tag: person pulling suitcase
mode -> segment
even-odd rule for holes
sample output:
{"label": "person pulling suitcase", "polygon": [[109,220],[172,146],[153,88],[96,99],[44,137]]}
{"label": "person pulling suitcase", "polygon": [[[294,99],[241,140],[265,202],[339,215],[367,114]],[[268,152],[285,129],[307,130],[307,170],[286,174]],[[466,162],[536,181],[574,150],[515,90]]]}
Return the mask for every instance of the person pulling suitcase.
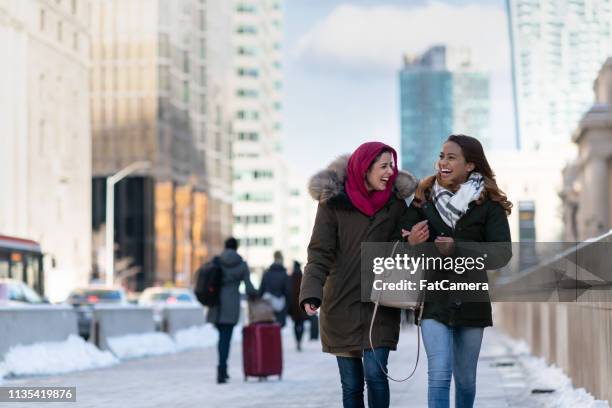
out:
{"label": "person pulling suitcase", "polygon": [[251,282],[249,268],[247,264],[237,252],[238,246],[237,240],[232,237],[225,240],[225,249],[220,255],[201,267],[198,271],[195,293],[202,304],[209,307],[207,317],[207,321],[214,324],[219,333],[218,350],[217,383],[221,384],[226,383],[229,378],[227,370],[227,365],[234,326],[238,323],[240,312],[240,296],[239,289],[240,283],[244,281],[247,294],[251,297],[256,297],[258,293]]}

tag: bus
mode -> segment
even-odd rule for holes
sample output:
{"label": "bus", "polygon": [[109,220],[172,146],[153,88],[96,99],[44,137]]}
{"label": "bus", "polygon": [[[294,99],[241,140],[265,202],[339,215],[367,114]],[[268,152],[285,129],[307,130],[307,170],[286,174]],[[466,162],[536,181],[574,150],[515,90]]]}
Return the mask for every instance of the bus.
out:
{"label": "bus", "polygon": [[44,282],[43,259],[43,254],[39,243],[31,240],[1,235],[0,236],[0,279],[6,278],[13,279],[23,282],[38,292],[39,294],[44,295]]}

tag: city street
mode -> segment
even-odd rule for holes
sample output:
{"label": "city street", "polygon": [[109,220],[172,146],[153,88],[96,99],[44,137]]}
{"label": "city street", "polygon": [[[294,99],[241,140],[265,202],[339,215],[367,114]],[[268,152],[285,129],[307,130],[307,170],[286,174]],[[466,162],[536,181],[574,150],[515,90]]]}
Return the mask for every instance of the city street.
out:
{"label": "city street", "polygon": [[[230,360],[230,384],[215,385],[216,349],[213,347],[161,357],[133,360],[108,369],[94,370],[53,377],[16,379],[6,381],[2,386],[77,386],[77,403],[54,403],[53,407],[158,407],[169,406],[219,408],[294,407],[304,408],[341,407],[340,383],[334,357],[321,353],[319,343],[306,341],[303,353],[296,352],[290,332],[287,328],[284,332],[284,369],[282,381],[272,377],[265,381],[251,379],[245,384],[242,375],[240,341],[233,342]],[[535,386],[505,339],[493,329],[487,329],[479,365],[477,407],[581,406],[553,404],[550,395],[532,395],[528,386]],[[391,383],[392,407],[426,407],[426,358],[422,348],[421,361],[415,377],[403,383]],[[416,330],[410,328],[403,330],[399,350],[391,355],[391,374],[397,377],[405,376],[411,371],[416,349]],[[28,407],[49,406],[45,404],[29,403]],[[1,407],[16,407],[15,403],[3,403]]]}

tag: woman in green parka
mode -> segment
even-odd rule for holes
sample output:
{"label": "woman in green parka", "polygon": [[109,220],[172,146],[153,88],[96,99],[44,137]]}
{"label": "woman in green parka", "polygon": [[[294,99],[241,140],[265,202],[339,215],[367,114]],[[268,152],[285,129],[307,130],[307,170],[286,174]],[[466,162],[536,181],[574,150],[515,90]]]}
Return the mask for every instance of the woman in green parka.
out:
{"label": "woman in green parka", "polygon": [[362,297],[361,284],[361,242],[390,242],[401,218],[407,210],[405,199],[414,193],[417,181],[412,175],[396,170],[397,159],[395,150],[383,143],[370,142],[362,145],[349,157],[341,157],[328,167],[311,178],[309,188],[312,197],[319,202],[300,291],[300,303],[309,315],[313,315],[320,306],[321,339],[323,351],[336,355],[340,374],[344,407],[363,407],[364,381],[368,390],[368,404],[370,408],[389,407],[389,389],[387,377],[378,365],[376,359],[386,368],[389,351],[396,348],[399,336],[400,322],[399,310],[381,307],[378,312],[373,331],[374,352],[369,348],[368,331],[374,305]]}
{"label": "woman in green parka", "polygon": [[[507,218],[511,211],[512,205],[498,186],[481,144],[476,138],[463,135],[451,135],[442,147],[437,165],[437,173],[422,180],[419,184],[413,201],[400,224],[404,235],[412,247],[430,241],[426,250],[443,257],[467,257],[484,259],[485,268],[468,270],[440,270],[428,271],[427,282],[434,281],[487,283],[486,269],[498,269],[507,264],[512,255],[510,233]],[[476,370],[484,328],[492,325],[492,314],[488,292],[484,292],[477,301],[470,298],[470,294],[441,290],[427,290],[425,294],[425,301],[421,324],[423,340],[428,358],[428,407],[433,408],[448,408],[451,376],[455,379],[455,406],[459,408],[473,407],[476,390]]]}

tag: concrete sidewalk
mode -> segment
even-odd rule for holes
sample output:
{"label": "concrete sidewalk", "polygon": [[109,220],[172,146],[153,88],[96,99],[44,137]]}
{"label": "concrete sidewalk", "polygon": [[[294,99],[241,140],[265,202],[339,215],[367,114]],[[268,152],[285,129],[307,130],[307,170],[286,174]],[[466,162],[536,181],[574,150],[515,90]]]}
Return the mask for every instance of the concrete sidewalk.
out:
{"label": "concrete sidewalk", "polygon": [[[221,408],[297,407],[302,408],[341,407],[341,394],[339,377],[335,357],[321,352],[319,343],[304,341],[304,351],[297,352],[289,330],[285,330],[283,341],[284,351],[284,376],[280,382],[274,377],[262,382],[252,378],[245,384],[242,373],[241,345],[238,341],[232,344],[229,373],[232,378],[229,384],[219,385],[215,384],[216,366],[216,351],[214,347],[172,355],[130,361],[111,368],[87,371],[52,377],[7,380],[2,386],[77,386],[77,403],[53,403],[52,407],[162,407],[167,406]],[[489,408],[543,406],[529,396],[525,374],[494,329],[487,329],[479,365],[477,406]],[[426,356],[421,346],[421,360],[415,377],[403,383],[391,383],[392,407],[427,407],[427,367]],[[411,371],[416,353],[416,330],[413,326],[402,331],[399,350],[390,355],[390,371],[393,376],[404,377]],[[48,403],[28,403],[27,407],[49,407]],[[0,403],[0,407],[16,407],[20,403]]]}

